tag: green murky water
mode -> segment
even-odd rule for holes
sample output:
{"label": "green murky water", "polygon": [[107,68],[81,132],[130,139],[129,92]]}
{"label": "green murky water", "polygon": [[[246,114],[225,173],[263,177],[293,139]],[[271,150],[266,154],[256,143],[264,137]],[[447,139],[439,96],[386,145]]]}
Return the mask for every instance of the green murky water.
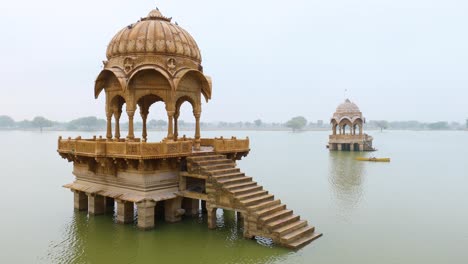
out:
{"label": "green murky water", "polygon": [[[468,263],[468,132],[422,132],[402,131],[372,132],[378,151],[368,155],[393,158],[391,163],[355,162],[356,153],[329,153],[325,148],[328,132],[289,133],[285,132],[220,131],[203,133],[204,137],[221,136],[250,136],[252,149],[250,155],[239,163],[240,168],[318,229],[324,236],[298,252],[289,251],[278,247],[261,245],[262,242],[242,239],[242,229],[232,212],[218,210],[218,229],[208,231],[204,217],[186,218],[180,223],[168,224],[158,220],[156,230],[144,232],[131,225],[116,225],[112,215],[89,217],[84,213],[74,213],[72,193],[60,186],[73,180],[70,164],[60,158],[55,151],[58,135],[90,137],[90,133],[76,132],[4,132],[0,133],[0,165],[2,188],[0,195],[0,263],[360,263]],[[150,135],[155,140],[161,139],[163,134],[155,133]]]}

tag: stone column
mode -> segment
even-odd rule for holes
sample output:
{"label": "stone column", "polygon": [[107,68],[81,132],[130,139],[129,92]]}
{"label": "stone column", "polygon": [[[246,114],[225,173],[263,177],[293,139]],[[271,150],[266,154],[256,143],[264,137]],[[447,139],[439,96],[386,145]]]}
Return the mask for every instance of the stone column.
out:
{"label": "stone column", "polygon": [[120,110],[116,110],[114,111],[115,125],[115,139],[117,139],[117,142],[120,138],[120,125],[119,121],[121,116],[122,111]]}
{"label": "stone column", "polygon": [[354,151],[354,143],[350,143],[350,151]]}
{"label": "stone column", "polygon": [[107,122],[107,131],[106,136],[107,140],[111,140],[112,138],[112,112],[106,112]]}
{"label": "stone column", "polygon": [[134,216],[134,204],[131,202],[119,200],[117,200],[117,222],[123,224],[125,224],[133,222]]}
{"label": "stone column", "polygon": [[185,210],[181,208],[182,202],[182,197],[178,197],[173,199],[167,200],[164,201],[165,205],[164,204],[165,210],[165,221],[170,223],[177,222],[181,220],[181,216],[185,213]]}
{"label": "stone column", "polygon": [[84,211],[88,209],[88,202],[87,195],[83,192],[78,191],[76,190],[72,190],[74,194],[74,209],[80,211]]}
{"label": "stone column", "polygon": [[342,151],[342,144],[337,143],[339,144],[337,144],[337,149],[338,151]]}
{"label": "stone column", "polygon": [[144,110],[140,108],[140,114],[142,118],[142,137],[144,142],[148,141],[147,140],[147,117],[149,113],[147,110]]}
{"label": "stone column", "polygon": [[112,213],[114,211],[114,207],[115,203],[113,198],[109,197],[105,197],[105,209],[106,213]]}
{"label": "stone column", "polygon": [[182,207],[185,211],[185,215],[190,216],[194,216],[198,215],[199,205],[199,201],[198,199],[184,198],[183,197],[182,203]]}
{"label": "stone column", "polygon": [[210,206],[207,206],[207,210],[208,216],[207,214],[208,228],[211,229],[215,229],[216,227],[216,210],[218,209]]}
{"label": "stone column", "polygon": [[201,142],[200,137],[200,119],[201,113],[199,112],[194,112],[195,119],[196,119],[195,136],[195,144],[194,146],[195,150],[200,150],[200,146]]}
{"label": "stone column", "polygon": [[167,111],[168,119],[168,131],[167,138],[168,140],[172,140],[174,139],[173,126],[173,122],[175,111]]}
{"label": "stone column", "polygon": [[104,214],[105,212],[105,200],[103,196],[96,194],[91,193],[86,195],[88,195],[88,213],[91,215],[97,215]]}
{"label": "stone column", "polygon": [[359,151],[364,151],[364,144],[359,144]]}
{"label": "stone column", "polygon": [[155,202],[151,200],[144,200],[142,201],[137,203],[138,213],[138,221],[137,225],[139,229],[148,230],[154,228],[155,222],[155,208],[156,202]]}
{"label": "stone column", "polygon": [[135,111],[133,110],[127,110],[128,117],[129,121],[128,134],[127,139],[132,140],[135,138],[134,135],[134,115]]}
{"label": "stone column", "polygon": [[178,135],[178,120],[180,113],[178,112],[177,111],[174,115],[174,140],[177,141]]}

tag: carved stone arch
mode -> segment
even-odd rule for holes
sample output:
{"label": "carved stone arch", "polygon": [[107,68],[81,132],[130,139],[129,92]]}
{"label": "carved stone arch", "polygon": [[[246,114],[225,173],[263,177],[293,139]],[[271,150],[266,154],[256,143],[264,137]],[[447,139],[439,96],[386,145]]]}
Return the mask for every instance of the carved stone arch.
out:
{"label": "carved stone arch", "polygon": [[127,100],[126,100],[125,96],[120,93],[117,93],[110,98],[109,103],[109,107],[111,107],[111,109],[114,109],[115,107],[120,108],[125,104]]}
{"label": "carved stone arch", "polygon": [[164,78],[167,82],[169,86],[171,91],[175,91],[175,88],[174,83],[168,72],[163,68],[159,66],[155,65],[141,65],[134,69],[127,81],[127,85],[126,87],[130,88],[132,80],[139,74],[140,74],[146,71],[154,71],[163,76]]}
{"label": "carved stone arch", "polygon": [[363,123],[363,119],[360,117],[354,117],[352,121],[353,125],[361,125],[361,127]]}
{"label": "carved stone arch", "polygon": [[110,81],[114,78],[120,86],[120,91],[125,91],[126,89],[127,83],[125,75],[123,71],[118,68],[108,68],[110,69],[105,69],[101,71],[95,81],[95,90],[94,88],[95,98],[97,99],[102,90],[108,85]]}
{"label": "carved stone arch", "polygon": [[211,99],[212,91],[212,83],[211,78],[205,75],[201,72],[196,70],[190,69],[185,69],[183,70],[178,72],[174,80],[174,82],[177,92],[179,89],[179,87],[183,80],[188,77],[191,76],[195,77],[200,83],[201,92],[205,98],[206,102]]}
{"label": "carved stone arch", "polygon": [[162,102],[165,104],[166,104],[165,99],[161,96],[158,94],[150,92],[150,93],[143,94],[137,97],[136,100],[136,104],[141,108],[139,109],[144,109],[149,110],[150,106],[157,102]]}
{"label": "carved stone arch", "polygon": [[177,100],[175,100],[175,108],[176,112],[180,112],[180,107],[181,107],[183,103],[188,102],[192,107],[193,112],[199,112],[201,111],[199,102],[197,102],[197,100],[191,96],[189,95],[181,95],[177,97]]}

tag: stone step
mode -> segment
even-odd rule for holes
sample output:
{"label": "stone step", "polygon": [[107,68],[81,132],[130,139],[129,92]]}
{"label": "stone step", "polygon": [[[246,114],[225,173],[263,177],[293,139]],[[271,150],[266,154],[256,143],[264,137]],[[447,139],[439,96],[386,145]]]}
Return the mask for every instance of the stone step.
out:
{"label": "stone step", "polygon": [[281,204],[281,202],[278,198],[277,200],[269,201],[254,205],[250,206],[248,206],[249,209],[255,211],[261,210],[266,208],[275,206],[276,205]]}
{"label": "stone step", "polygon": [[313,233],[306,236],[292,242],[288,244],[285,244],[286,247],[293,249],[298,249],[304,246],[318,238],[322,236],[322,234],[320,233]]}
{"label": "stone step", "polygon": [[211,176],[217,180],[221,180],[235,177],[245,176],[245,173],[240,172],[236,172],[238,173],[234,173],[226,174]]}
{"label": "stone step", "polygon": [[219,180],[217,181],[222,184],[223,184],[224,187],[227,187],[231,185],[239,183],[252,181],[252,177],[240,176],[239,177],[235,177]]}
{"label": "stone step", "polygon": [[257,191],[259,191],[263,189],[263,187],[258,185],[253,185],[255,186],[249,186],[241,188],[238,188],[230,191],[236,196],[241,195],[242,195],[250,193]]}
{"label": "stone step", "polygon": [[282,210],[286,209],[286,205],[284,204],[280,204],[272,207],[267,208],[256,212],[256,214],[260,217],[262,217],[276,212]]}
{"label": "stone step", "polygon": [[235,165],[235,163],[231,160],[223,158],[219,159],[211,160],[200,161],[195,163],[199,166],[206,166],[220,164],[231,164]]}
{"label": "stone step", "polygon": [[232,191],[238,189],[240,189],[246,187],[252,187],[257,185],[257,183],[253,181],[249,181],[251,182],[245,182],[233,185],[231,185],[227,187],[225,187],[227,190]]}
{"label": "stone step", "polygon": [[308,226],[308,225],[304,227],[303,227],[286,234],[280,238],[281,242],[281,243],[285,243],[287,244],[291,243],[291,242],[299,239],[313,233],[315,229],[313,226]]}
{"label": "stone step", "polygon": [[249,199],[260,196],[267,194],[268,194],[268,191],[264,190],[258,190],[256,191],[250,192],[240,195],[235,195],[236,198],[242,201],[243,200]]}
{"label": "stone step", "polygon": [[241,203],[245,206],[249,206],[259,204],[265,202],[274,200],[274,195],[270,194],[267,194],[265,195],[241,201]]}
{"label": "stone step", "polygon": [[186,159],[189,161],[195,162],[195,163],[200,161],[215,160],[225,158],[223,159],[227,158],[223,155],[216,154],[214,155],[201,155],[189,157]]}
{"label": "stone step", "polygon": [[268,214],[263,215],[265,216],[260,217],[260,222],[265,224],[279,219],[293,214],[293,210],[285,209],[277,211],[276,211],[272,213]]}
{"label": "stone step", "polygon": [[208,171],[218,170],[221,169],[234,168],[235,166],[234,162],[229,164],[225,163],[223,164],[213,164],[208,165],[200,166],[203,170]]}
{"label": "stone step", "polygon": [[207,173],[212,176],[220,175],[225,174],[240,172],[240,169],[238,168],[224,168],[226,169],[210,170],[206,170]]}
{"label": "stone step", "polygon": [[300,220],[300,216],[298,215],[290,215],[278,219],[267,224],[267,226],[271,229],[277,229],[279,228]]}
{"label": "stone step", "polygon": [[281,227],[273,230],[273,233],[277,233],[280,236],[282,236],[293,231],[303,227],[307,225],[307,221],[305,220],[300,220]]}

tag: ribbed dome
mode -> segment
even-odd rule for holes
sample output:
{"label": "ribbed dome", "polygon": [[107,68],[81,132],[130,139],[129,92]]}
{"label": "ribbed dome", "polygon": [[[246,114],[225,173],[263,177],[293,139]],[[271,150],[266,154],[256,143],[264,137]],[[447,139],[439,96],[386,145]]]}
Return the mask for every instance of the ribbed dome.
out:
{"label": "ribbed dome", "polygon": [[162,54],[172,56],[178,56],[187,57],[199,63],[201,62],[201,55],[198,47],[195,41],[189,33],[177,25],[172,23],[170,18],[165,17],[156,9],[150,12],[147,17],[143,18],[139,21],[120,30],[113,38],[109,44],[107,50],[107,58],[110,59],[114,57],[130,55]]}
{"label": "ribbed dome", "polygon": [[353,103],[348,99],[346,99],[345,102],[339,105],[336,110],[336,113],[359,113],[360,111],[359,107],[354,103]]}

